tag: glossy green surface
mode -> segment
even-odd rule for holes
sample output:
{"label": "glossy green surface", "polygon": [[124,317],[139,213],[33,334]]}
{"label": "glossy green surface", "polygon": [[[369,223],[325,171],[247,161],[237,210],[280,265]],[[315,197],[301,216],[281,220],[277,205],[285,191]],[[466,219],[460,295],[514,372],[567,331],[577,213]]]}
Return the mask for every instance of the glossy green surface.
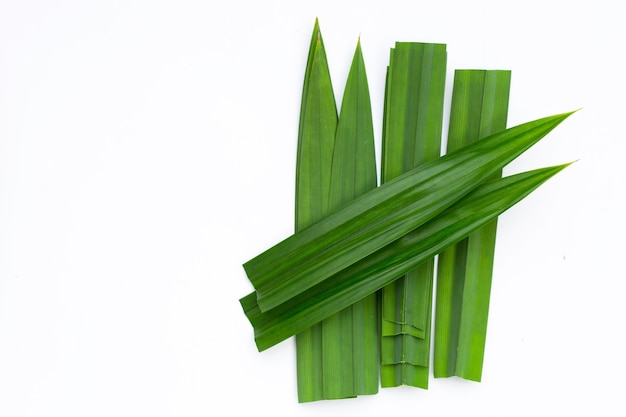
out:
{"label": "glossy green surface", "polygon": [[422,262],[449,247],[483,226],[529,194],[548,179],[568,165],[561,165],[531,171],[484,183],[434,218],[371,255],[359,260],[317,285],[301,292],[276,308],[263,312],[258,304],[257,294],[253,292],[240,300],[243,310],[254,328],[256,345],[261,352],[373,293],[396,279]]}

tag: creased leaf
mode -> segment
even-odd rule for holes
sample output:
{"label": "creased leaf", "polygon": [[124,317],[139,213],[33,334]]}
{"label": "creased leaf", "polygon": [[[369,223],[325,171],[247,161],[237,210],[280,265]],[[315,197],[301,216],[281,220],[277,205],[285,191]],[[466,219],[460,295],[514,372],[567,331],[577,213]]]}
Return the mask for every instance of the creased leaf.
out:
{"label": "creased leaf", "polygon": [[[382,155],[382,182],[386,182],[426,162],[434,160],[440,156],[446,64],[446,46],[442,44],[399,42],[392,51],[387,80]],[[381,364],[388,365],[397,363],[428,367],[430,355],[430,330],[434,268],[434,260],[430,259],[382,289]],[[409,385],[415,383],[415,378],[401,379],[412,373],[404,371],[405,367],[385,367],[387,373],[401,371],[399,382]],[[386,381],[399,381],[388,377],[381,380],[383,388],[396,385],[386,385]],[[427,384],[420,387],[426,388]]]}

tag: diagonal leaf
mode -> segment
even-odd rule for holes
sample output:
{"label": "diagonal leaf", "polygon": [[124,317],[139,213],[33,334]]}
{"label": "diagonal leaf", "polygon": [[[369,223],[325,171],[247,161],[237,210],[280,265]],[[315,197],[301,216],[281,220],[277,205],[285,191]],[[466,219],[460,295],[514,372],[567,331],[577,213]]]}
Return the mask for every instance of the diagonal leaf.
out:
{"label": "diagonal leaf", "polygon": [[261,352],[378,290],[413,268],[484,225],[518,202],[567,165],[562,165],[522,173],[486,183],[477,188],[433,219],[373,254],[347,267],[326,280],[271,310],[262,312],[258,303],[257,294],[253,292],[240,300],[243,310],[254,328],[256,345]]}
{"label": "diagonal leaf", "polygon": [[406,234],[437,215],[542,138],[572,113],[565,113],[522,124],[496,134],[425,164],[398,177],[365,194],[349,205],[286,239],[244,264],[244,268],[257,293],[256,298],[262,311],[266,311],[287,301],[354,263]]}

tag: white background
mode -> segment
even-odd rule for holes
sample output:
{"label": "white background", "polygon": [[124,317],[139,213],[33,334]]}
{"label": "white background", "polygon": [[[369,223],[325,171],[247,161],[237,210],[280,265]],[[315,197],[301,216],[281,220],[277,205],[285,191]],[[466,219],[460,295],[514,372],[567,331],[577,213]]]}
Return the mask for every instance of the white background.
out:
{"label": "white background", "polygon": [[[263,416],[373,416],[394,411],[425,416],[624,415],[624,308],[623,289],[625,157],[624,14],[620,1],[320,1],[68,1],[2,0],[0,4],[0,416],[212,416],[253,414]],[[575,160],[580,160],[501,217],[483,381],[479,384],[457,379],[431,380],[429,391],[405,387],[381,390],[375,397],[297,404],[293,338],[261,354],[256,351],[250,326],[237,301],[251,290],[240,264],[292,233],[296,137],[303,74],[314,18],[319,18],[339,103],[355,44],[360,35],[370,83],[377,141],[380,137],[385,66],[394,41],[440,42],[448,45],[448,100],[454,68],[511,69],[513,73],[509,125],[565,111],[583,108],[505,170],[510,173]]]}

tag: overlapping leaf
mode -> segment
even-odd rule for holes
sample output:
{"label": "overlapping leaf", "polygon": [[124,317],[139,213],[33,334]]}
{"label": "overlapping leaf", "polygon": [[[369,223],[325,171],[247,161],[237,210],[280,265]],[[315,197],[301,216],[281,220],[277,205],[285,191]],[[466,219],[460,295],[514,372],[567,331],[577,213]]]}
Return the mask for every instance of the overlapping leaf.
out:
{"label": "overlapping leaf", "polygon": [[[390,180],[428,161],[434,160],[440,156],[446,64],[446,46],[442,44],[407,42],[398,42],[392,51],[387,76],[382,152],[382,183]],[[427,389],[428,381],[428,369],[406,371],[407,367],[416,366],[428,368],[430,355],[430,330],[434,268],[433,257],[382,289],[381,380],[383,388],[400,384],[418,386]],[[404,366],[392,366],[400,363]],[[387,381],[394,381],[390,386]]]}
{"label": "overlapping leaf", "polygon": [[[240,300],[243,309],[254,328],[257,347],[262,351],[284,340],[380,289],[425,260],[442,251],[495,218],[511,206],[522,199],[548,179],[563,169],[565,165],[531,171],[489,182],[479,186],[434,218],[373,254],[353,263],[317,285],[301,292],[276,308],[263,312],[257,301],[257,294],[253,292]],[[556,116],[561,121],[567,116]]]}
{"label": "overlapping leaf", "polygon": [[293,235],[244,264],[245,271],[256,290],[255,298],[261,311],[267,311],[293,298],[410,232],[434,217],[472,190],[542,138],[572,113],[566,113],[540,119],[513,127],[446,155],[398,177],[365,194],[353,203]]}
{"label": "overlapping leaf", "polygon": [[[298,136],[296,172],[295,227],[296,232],[316,222],[328,214],[330,185],[330,175],[338,117],[327,59],[318,21],[316,20],[312,36],[304,79]],[[324,379],[322,370],[324,361],[323,352],[322,325],[318,323],[296,335],[296,347],[298,396],[300,403],[325,399]]]}
{"label": "overlapping leaf", "polygon": [[[497,220],[493,220],[461,242],[440,254],[438,263],[434,365],[434,377],[445,377],[455,375],[479,381],[481,376],[486,333],[497,224]],[[506,125],[511,75],[510,71],[494,70],[457,70],[455,74],[447,149],[453,151],[492,133],[505,129]]]}

